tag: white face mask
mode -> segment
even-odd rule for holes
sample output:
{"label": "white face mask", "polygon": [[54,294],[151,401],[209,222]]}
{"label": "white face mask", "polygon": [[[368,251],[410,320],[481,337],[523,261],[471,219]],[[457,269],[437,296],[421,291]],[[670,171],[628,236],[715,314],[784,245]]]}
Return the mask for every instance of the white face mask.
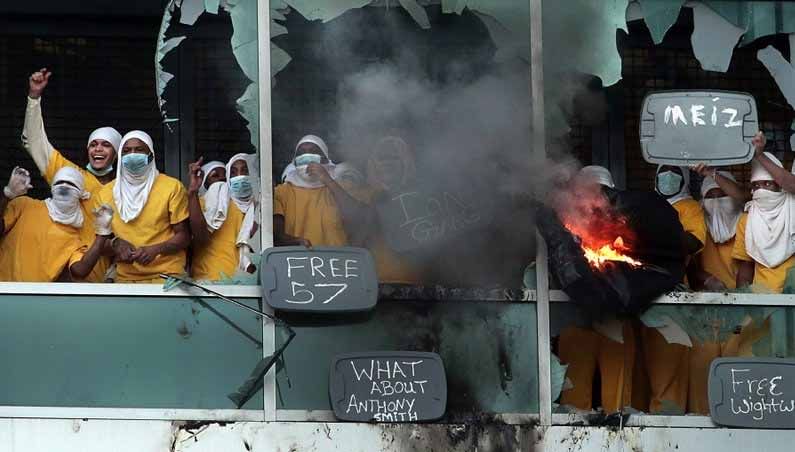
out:
{"label": "white face mask", "polygon": [[703,198],[703,205],[706,215],[706,222],[710,235],[715,243],[723,243],[731,239],[735,235],[737,223],[741,213],[739,206],[731,197],[726,196],[718,198]]}
{"label": "white face mask", "polygon": [[81,194],[80,190],[75,187],[65,184],[59,184],[53,186],[51,190],[52,194],[52,198],[45,200],[51,219],[55,222],[79,228],[82,227],[83,217],[80,205]]}
{"label": "white face mask", "polygon": [[758,189],[753,191],[752,198],[754,203],[762,210],[769,210],[774,209],[783,204],[787,195],[783,192],[777,192],[765,189]]}

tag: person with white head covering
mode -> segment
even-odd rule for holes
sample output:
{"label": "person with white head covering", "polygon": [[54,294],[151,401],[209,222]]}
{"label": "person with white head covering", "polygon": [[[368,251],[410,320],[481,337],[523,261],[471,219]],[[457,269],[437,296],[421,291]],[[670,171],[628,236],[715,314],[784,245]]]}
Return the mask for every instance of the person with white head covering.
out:
{"label": "person with white head covering", "polygon": [[[115,178],[114,164],[121,137],[118,131],[111,127],[101,127],[93,131],[88,138],[86,148],[88,163],[85,167],[80,167],[68,159],[49,142],[44,125],[41,106],[42,94],[48,83],[52,73],[44,68],[30,75],[28,97],[22,136],[22,143],[46,181],[51,184],[57,171],[65,167],[73,167],[81,172],[87,192],[93,194]],[[83,216],[88,219],[80,230],[82,240],[86,243],[90,243],[94,240],[93,217],[90,200],[83,200],[82,205]],[[85,278],[85,282],[101,282],[105,280],[105,274],[111,264],[110,257],[102,257],[90,274]]]}
{"label": "person with white head covering", "polygon": [[96,235],[89,248],[81,240],[79,231],[85,221],[80,204],[81,200],[88,198],[90,194],[86,191],[81,173],[72,167],[64,167],[55,174],[50,197],[42,202],[25,196],[30,187],[30,177],[27,171],[18,167],[13,170],[8,183],[0,196],[0,281],[39,282],[67,281],[85,278],[96,264],[111,233],[110,228],[112,213],[109,206],[99,206],[94,216]]}
{"label": "person with white head covering", "polygon": [[708,235],[704,247],[699,259],[698,281],[693,282],[696,287],[710,291],[722,291],[735,288],[737,269],[737,262],[732,258],[737,224],[742,212],[742,203],[727,194],[716,180],[716,176],[733,184],[737,183],[733,175],[726,171],[718,171],[715,176],[709,175],[704,177],[701,187],[701,204],[704,212]]}
{"label": "person with white head covering", "polygon": [[592,181],[612,189],[616,188],[611,172],[606,167],[595,165],[590,165],[580,168],[579,177],[583,179]]}
{"label": "person with white head covering", "polygon": [[783,168],[777,160],[769,158],[770,154],[764,151],[767,143],[767,138],[763,132],[759,130],[752,140],[754,148],[755,154],[753,161],[761,166],[771,175],[772,179],[781,187],[783,191],[790,193],[795,193],[795,174]]}
{"label": "person with white head covering", "polygon": [[366,206],[351,196],[347,190],[352,188],[343,186],[344,181],[338,180],[335,163],[330,159],[327,145],[321,138],[314,135],[307,135],[297,142],[293,160],[284,174],[284,182],[274,188],[274,238],[277,245],[330,246],[348,246],[349,239],[344,222],[354,222],[364,214]]}
{"label": "person with white head covering", "polygon": [[694,255],[702,249],[706,240],[706,226],[704,220],[704,213],[699,203],[693,199],[690,193],[690,173],[689,168],[664,165],[659,165],[655,177],[655,191],[666,199],[674,208],[677,212],[681,223],[685,231],[685,240],[689,255]]}
{"label": "person with white head covering", "polygon": [[[740,261],[736,281],[737,288],[752,284],[756,288],[776,293],[782,292],[788,271],[795,263],[795,195],[782,190],[781,186],[775,181],[773,176],[759,160],[754,160],[752,164],[751,181],[752,200],[745,205],[746,213],[741,216],[736,229],[736,238],[732,257]],[[765,152],[764,157],[782,169],[784,165],[772,154]]]}
{"label": "person with white head covering", "polygon": [[102,188],[95,197],[97,203],[105,203],[112,206],[115,214],[113,220],[113,231],[115,235],[112,246],[117,268],[117,282],[161,284],[160,274],[184,274],[186,264],[186,249],[190,242],[188,201],[185,189],[181,182],[158,172],[155,163],[155,151],[152,139],[147,133],[140,131],[130,131],[121,139],[116,180]]}
{"label": "person with white head covering", "polygon": [[[196,280],[207,281],[217,281],[233,277],[239,270],[247,271],[250,263],[247,253],[257,251],[252,232],[256,232],[256,218],[258,214],[256,197],[253,188],[248,196],[241,196],[241,191],[237,188],[236,197],[237,201],[233,202],[230,192],[230,185],[226,178],[227,164],[212,162],[202,165],[203,157],[189,166],[190,181],[188,192],[191,230],[193,235],[192,250],[193,250],[190,275]],[[241,177],[250,178],[250,172],[256,172],[256,155],[238,154],[229,162],[234,168],[236,187],[241,186]],[[249,234],[241,234],[244,223],[248,224]],[[212,171],[220,172],[223,177],[212,178]],[[240,269],[242,253],[246,268]],[[260,185],[249,180],[247,185],[252,187]],[[241,210],[241,204],[246,211]]]}

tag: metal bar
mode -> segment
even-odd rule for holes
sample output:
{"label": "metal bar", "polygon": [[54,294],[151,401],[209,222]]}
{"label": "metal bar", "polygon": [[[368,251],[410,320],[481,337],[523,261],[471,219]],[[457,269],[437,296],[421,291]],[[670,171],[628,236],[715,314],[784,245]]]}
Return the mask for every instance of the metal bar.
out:
{"label": "metal bar", "polygon": [[172,278],[190,286],[198,289],[208,294],[210,294],[227,302],[249,311],[260,316],[268,318],[275,321],[278,321],[274,316],[270,315],[237,301],[227,297],[220,293],[183,278],[171,275],[161,274],[161,278],[165,279]]}
{"label": "metal bar", "polygon": [[244,421],[259,422],[264,421],[263,411],[257,410],[215,409],[176,409],[122,408],[57,407],[9,406],[0,407],[0,418],[37,418],[76,419],[104,419],[127,420],[202,420],[226,422]]}
{"label": "metal bar", "polygon": [[[260,230],[263,249],[273,247],[273,224],[272,151],[271,62],[270,47],[270,0],[257,0],[258,53],[258,97],[259,119],[258,129],[259,135],[260,179],[261,194],[260,205]],[[265,421],[275,421],[277,416],[276,403],[276,371],[266,373],[263,379],[263,407]],[[274,323],[267,322],[263,320],[262,324],[263,352],[263,358],[275,352],[276,344],[276,332]],[[263,299],[261,303],[263,310],[273,313]]]}
{"label": "metal bar", "polygon": [[[167,292],[163,290],[162,285],[156,284],[130,284],[116,283],[112,284],[96,283],[36,283],[0,282],[0,295],[39,295],[43,296],[56,295],[66,295],[77,296],[82,295],[111,297],[115,296],[154,297],[181,297],[202,295],[202,291],[181,286]],[[228,297],[241,298],[261,298],[262,290],[260,286],[228,285],[207,285],[206,287],[223,294]]]}
{"label": "metal bar", "polygon": [[[772,306],[795,307],[795,296],[788,294],[757,294],[737,293],[673,292],[660,297],[652,303],[657,304],[698,305],[752,306]],[[557,303],[574,303],[563,291],[554,290],[550,292],[550,301]]]}
{"label": "metal bar", "polygon": [[[648,427],[681,428],[722,428],[714,423],[710,417],[706,416],[695,416],[689,415],[671,416],[640,414],[635,415],[631,415],[624,425],[626,427]],[[553,425],[565,425],[590,426],[588,416],[580,414],[552,414]],[[599,426],[595,424],[594,427]]]}
{"label": "metal bar", "polygon": [[[549,283],[547,263],[547,252],[546,245],[539,233],[536,233],[537,248],[536,265],[537,284],[536,291],[537,340],[539,411],[541,425],[551,425],[551,397],[549,315]],[[543,56],[542,36],[543,32],[542,0],[530,0],[530,36],[531,62],[530,69],[532,105],[532,135],[533,151],[536,157],[542,157],[546,156],[545,140]]]}

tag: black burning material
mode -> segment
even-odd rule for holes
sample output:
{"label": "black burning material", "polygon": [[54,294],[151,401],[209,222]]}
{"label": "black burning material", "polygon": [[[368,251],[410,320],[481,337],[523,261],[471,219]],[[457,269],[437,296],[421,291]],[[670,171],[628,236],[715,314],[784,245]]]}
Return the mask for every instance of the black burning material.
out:
{"label": "black burning material", "polygon": [[683,244],[684,233],[675,210],[665,200],[653,193],[637,192],[621,192],[612,190],[607,193],[610,203],[628,218],[628,225],[636,235],[632,257],[644,262],[642,266],[634,266],[621,262],[612,262],[600,270],[595,270],[587,261],[580,243],[560,222],[555,211],[541,204],[537,204],[537,226],[548,245],[550,270],[568,296],[597,318],[610,314],[624,314],[635,315],[643,312],[654,299],[672,290],[683,280],[686,255]]}
{"label": "black burning material", "polygon": [[[261,387],[261,382],[268,371],[282,356],[287,347],[292,341],[296,334],[289,324],[276,317],[227,297],[217,292],[202,286],[188,279],[170,275],[161,274],[160,276],[168,282],[177,281],[177,285],[182,284],[197,288],[222,300],[249,311],[260,316],[265,317],[273,321],[275,325],[283,327],[287,330],[289,335],[286,341],[272,354],[260,360],[245,382],[234,392],[228,395],[228,398],[234,402],[237,408],[241,408]],[[170,288],[176,285],[168,285],[166,287]]]}

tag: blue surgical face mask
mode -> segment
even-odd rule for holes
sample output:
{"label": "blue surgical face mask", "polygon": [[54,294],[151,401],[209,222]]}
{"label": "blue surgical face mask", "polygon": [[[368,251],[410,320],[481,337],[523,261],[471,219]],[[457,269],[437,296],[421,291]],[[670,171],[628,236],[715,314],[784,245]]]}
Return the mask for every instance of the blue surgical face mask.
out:
{"label": "blue surgical face mask", "polygon": [[95,176],[100,177],[104,176],[111,173],[113,170],[114,172],[114,166],[110,165],[105,168],[101,170],[98,170],[92,167],[90,163],[86,165],[86,170]]}
{"label": "blue surgical face mask", "polygon": [[665,171],[657,174],[657,188],[660,194],[667,196],[673,196],[680,192],[683,178],[681,175],[671,171]]}
{"label": "blue surgical face mask", "polygon": [[147,166],[149,163],[149,157],[147,154],[132,153],[122,156],[122,165],[126,171],[133,175],[139,176],[145,173]]}
{"label": "blue surgical face mask", "polygon": [[308,153],[309,154],[302,154],[297,156],[294,163],[296,167],[306,165],[310,163],[321,163],[322,159],[320,155]]}
{"label": "blue surgical face mask", "polygon": [[239,199],[245,199],[250,197],[253,193],[253,189],[250,176],[246,175],[242,175],[233,177],[229,180],[230,188],[231,193],[232,197]]}

